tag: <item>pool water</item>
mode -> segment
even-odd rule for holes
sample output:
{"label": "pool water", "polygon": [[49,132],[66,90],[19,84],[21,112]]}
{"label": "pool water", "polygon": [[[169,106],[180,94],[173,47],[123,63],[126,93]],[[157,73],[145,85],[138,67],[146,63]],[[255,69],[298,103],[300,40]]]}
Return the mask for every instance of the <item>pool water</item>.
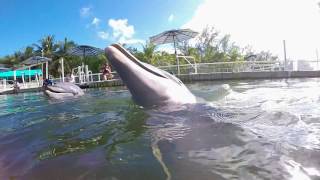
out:
{"label": "pool water", "polygon": [[41,93],[30,93],[0,96],[0,179],[38,180],[75,179],[108,179],[112,180],[125,179],[213,179],[217,180],[222,179],[319,179],[320,175],[320,79],[291,79],[201,82],[187,85],[198,98],[200,103],[175,107],[155,109],[143,109],[133,103],[129,92],[123,87],[113,88],[87,89],[83,97],[61,101],[54,101],[47,98]]}

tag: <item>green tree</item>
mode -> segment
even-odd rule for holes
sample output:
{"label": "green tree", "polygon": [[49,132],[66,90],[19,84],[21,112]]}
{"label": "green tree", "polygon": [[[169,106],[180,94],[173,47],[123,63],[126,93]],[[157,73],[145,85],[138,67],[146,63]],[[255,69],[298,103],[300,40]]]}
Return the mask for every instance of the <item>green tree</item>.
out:
{"label": "green tree", "polygon": [[101,55],[90,57],[86,57],[84,60],[84,64],[88,65],[89,70],[93,71],[92,72],[92,73],[96,73],[100,72],[100,70],[105,63],[106,63],[107,59],[105,55],[103,54],[99,54]]}
{"label": "green tree", "polygon": [[34,47],[30,46],[27,46],[24,50],[23,54],[24,58],[24,60],[33,56],[34,54]]}
{"label": "green tree", "polygon": [[243,60],[243,56],[241,50],[241,49],[239,46],[235,45],[235,43],[230,40],[230,35],[226,35],[218,42],[217,47],[218,51],[223,54],[221,61],[236,61]]}
{"label": "green tree", "polygon": [[154,64],[156,59],[155,58],[156,49],[156,45],[152,44],[154,43],[146,42],[146,44],[144,45],[142,45],[142,54],[137,54],[140,56],[140,60],[150,64]]}
{"label": "green tree", "polygon": [[[74,41],[68,41],[68,39],[66,38],[62,41],[61,41],[54,45],[56,48],[56,50],[53,56],[53,60],[49,67],[52,74],[56,76],[56,75],[61,74],[61,62],[60,64],[62,57],[64,60],[64,70],[65,74],[71,74],[72,68],[76,64],[77,66],[81,64],[81,62],[79,58],[69,55],[68,52],[71,48],[75,47],[76,45]],[[73,63],[76,61],[78,63]]]}
{"label": "green tree", "polygon": [[55,44],[55,39],[53,35],[48,35],[39,40],[39,43],[41,44],[32,44],[38,49],[35,51],[37,55],[42,55],[49,58],[52,58],[54,54],[58,47],[58,44]]}
{"label": "green tree", "polygon": [[162,52],[158,52],[155,58],[156,58],[155,65],[162,66],[167,66],[176,64],[176,59],[174,54],[170,54],[164,51],[160,51]]}
{"label": "green tree", "polygon": [[217,47],[216,49],[215,43],[217,42],[217,38],[219,34],[213,27],[206,27],[200,34],[197,39],[196,48],[197,48],[200,55],[200,62],[209,62],[214,57],[217,52]]}

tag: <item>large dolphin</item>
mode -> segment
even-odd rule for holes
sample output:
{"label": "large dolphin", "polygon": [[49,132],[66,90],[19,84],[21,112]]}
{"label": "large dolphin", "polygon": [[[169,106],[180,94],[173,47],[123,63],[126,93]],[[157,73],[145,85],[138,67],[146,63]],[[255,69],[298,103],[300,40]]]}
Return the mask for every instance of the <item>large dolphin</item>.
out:
{"label": "large dolphin", "polygon": [[51,98],[58,99],[62,99],[66,98],[82,96],[84,93],[81,88],[74,84],[69,82],[58,82],[60,83],[56,83],[50,86],[46,86],[44,90],[44,93]]}
{"label": "large dolphin", "polygon": [[196,98],[186,87],[179,79],[165,71],[159,69],[151,65],[141,62],[119,44],[114,44],[105,48],[105,53],[112,65],[116,70],[120,77],[127,87],[132,95],[133,100],[139,105],[145,107],[149,107],[165,105],[176,104],[187,104],[196,102]]}

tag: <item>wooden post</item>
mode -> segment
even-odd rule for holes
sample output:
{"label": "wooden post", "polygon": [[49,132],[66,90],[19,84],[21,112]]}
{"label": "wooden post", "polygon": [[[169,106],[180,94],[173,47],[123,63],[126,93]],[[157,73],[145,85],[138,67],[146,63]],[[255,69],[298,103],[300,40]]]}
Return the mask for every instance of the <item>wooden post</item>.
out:
{"label": "wooden post", "polygon": [[[44,76],[44,66],[42,62],[41,64],[41,68],[42,74],[42,79]],[[40,78],[39,79],[40,81]]]}
{"label": "wooden post", "polygon": [[49,77],[48,66],[48,60],[45,64],[46,70],[46,79],[50,78]]}
{"label": "wooden post", "polygon": [[31,67],[29,65],[29,84],[31,81]]}
{"label": "wooden post", "polygon": [[64,75],[64,60],[62,57],[60,61],[61,65],[61,72],[62,78],[62,82],[64,82],[64,78],[65,80]]}
{"label": "wooden post", "polygon": [[16,71],[15,69],[13,73],[14,77],[14,81],[16,81]]}

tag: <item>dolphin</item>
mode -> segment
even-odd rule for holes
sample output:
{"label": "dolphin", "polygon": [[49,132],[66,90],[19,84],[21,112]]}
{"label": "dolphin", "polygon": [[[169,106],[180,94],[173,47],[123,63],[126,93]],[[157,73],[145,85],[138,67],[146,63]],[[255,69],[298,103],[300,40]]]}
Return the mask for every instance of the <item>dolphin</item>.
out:
{"label": "dolphin", "polygon": [[76,97],[84,95],[84,93],[82,89],[76,85],[72,83],[68,82],[58,82],[60,83],[56,83],[51,86],[46,86],[44,90],[44,94],[45,94],[49,97],[55,99],[61,99],[73,97]]}
{"label": "dolphin", "polygon": [[105,53],[108,59],[119,75],[122,80],[129,90],[132,96],[132,99],[139,105],[147,108],[150,107],[160,106],[174,104],[178,105],[181,104],[190,104],[196,102],[196,98],[180,80],[176,77],[165,71],[159,69],[149,64],[142,62],[135,57],[129,52],[120,45],[118,44],[113,44],[105,48]]}

